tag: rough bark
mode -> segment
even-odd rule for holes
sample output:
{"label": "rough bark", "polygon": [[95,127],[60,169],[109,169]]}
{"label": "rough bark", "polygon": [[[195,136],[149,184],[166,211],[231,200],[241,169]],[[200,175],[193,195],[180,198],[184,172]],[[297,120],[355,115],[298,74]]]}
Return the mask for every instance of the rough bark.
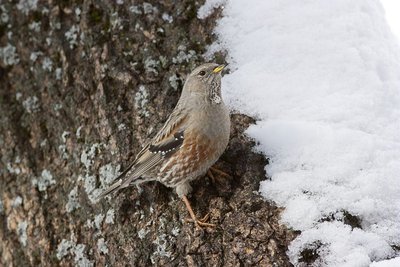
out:
{"label": "rough bark", "polygon": [[[234,178],[211,181],[207,176],[193,183],[194,191],[190,199],[196,212],[200,215],[210,214],[210,221],[219,225],[215,228],[198,232],[191,223],[184,223],[188,215],[183,204],[173,191],[157,183],[149,183],[143,186],[141,194],[136,188],[129,188],[116,196],[97,203],[91,202],[96,193],[130,162],[148,138],[155,134],[177,102],[185,75],[195,66],[204,61],[201,55],[213,39],[212,30],[219,11],[205,20],[197,20],[196,13],[201,3],[193,1],[136,2],[62,1],[0,1],[0,151],[1,155],[0,168],[0,243],[1,265],[6,266],[92,266],[149,266],[290,266],[285,251],[294,234],[279,223],[280,209],[260,197],[257,192],[260,180],[265,179],[264,167],[267,162],[265,157],[252,151],[254,143],[242,133],[254,120],[243,115],[232,114],[231,139],[228,148],[217,165]],[[223,55],[215,55],[215,61],[223,62]]]}

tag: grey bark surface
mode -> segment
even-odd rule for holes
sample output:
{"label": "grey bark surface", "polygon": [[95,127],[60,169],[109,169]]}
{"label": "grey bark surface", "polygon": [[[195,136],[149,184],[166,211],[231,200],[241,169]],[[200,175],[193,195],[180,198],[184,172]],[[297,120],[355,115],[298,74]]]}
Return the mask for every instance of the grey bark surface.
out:
{"label": "grey bark surface", "polygon": [[[193,183],[194,191],[190,198],[195,212],[200,216],[210,213],[210,222],[219,225],[215,228],[197,232],[193,224],[184,222],[188,215],[182,202],[173,191],[157,183],[146,183],[141,189],[127,188],[117,195],[97,203],[92,201],[96,194],[129,164],[146,140],[157,132],[177,102],[185,76],[192,68],[205,61],[201,56],[214,39],[212,33],[219,11],[203,21],[195,15],[202,3],[193,1],[119,1],[0,1],[0,237],[1,266],[263,266],[290,266],[285,251],[294,234],[278,222],[281,210],[258,195],[259,182],[265,179],[266,158],[252,151],[254,143],[244,135],[245,128],[256,121],[241,114],[232,114],[231,140],[225,153],[217,163],[218,167],[231,175],[233,179],[218,179],[202,178]],[[223,63],[224,54],[215,54],[214,62]]]}

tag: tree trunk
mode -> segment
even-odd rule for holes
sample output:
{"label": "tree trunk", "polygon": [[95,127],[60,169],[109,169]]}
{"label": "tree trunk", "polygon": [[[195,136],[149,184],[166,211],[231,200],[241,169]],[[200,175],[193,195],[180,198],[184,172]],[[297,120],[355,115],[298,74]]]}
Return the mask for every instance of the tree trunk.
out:
{"label": "tree trunk", "polygon": [[[196,230],[193,224],[184,222],[188,215],[183,203],[173,191],[157,183],[146,183],[141,190],[129,188],[110,198],[94,203],[95,195],[130,163],[145,142],[157,132],[178,100],[185,76],[192,68],[205,61],[201,55],[213,40],[212,31],[219,14],[218,10],[206,20],[198,20],[196,13],[201,4],[195,1],[160,1],[127,3],[123,1],[22,1],[0,1],[0,156],[0,193],[0,250],[2,266],[94,266],[105,266],[290,266],[285,251],[294,234],[278,222],[280,209],[264,200],[257,192],[260,180],[265,179],[264,167],[267,163],[265,157],[252,151],[254,143],[242,133],[255,120],[240,114],[232,114],[231,139],[227,150],[216,165],[231,175],[230,179],[204,177],[193,183],[194,193],[189,197],[198,216],[210,213],[210,222],[218,225],[215,229]],[[218,53],[213,60],[222,63],[225,57]]]}

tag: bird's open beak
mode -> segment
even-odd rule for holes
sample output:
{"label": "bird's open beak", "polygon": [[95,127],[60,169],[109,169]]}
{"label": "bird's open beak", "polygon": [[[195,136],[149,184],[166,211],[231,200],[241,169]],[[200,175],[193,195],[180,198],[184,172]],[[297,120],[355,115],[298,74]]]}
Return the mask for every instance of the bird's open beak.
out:
{"label": "bird's open beak", "polygon": [[213,73],[219,73],[224,69],[225,65],[221,65],[217,67],[213,70]]}

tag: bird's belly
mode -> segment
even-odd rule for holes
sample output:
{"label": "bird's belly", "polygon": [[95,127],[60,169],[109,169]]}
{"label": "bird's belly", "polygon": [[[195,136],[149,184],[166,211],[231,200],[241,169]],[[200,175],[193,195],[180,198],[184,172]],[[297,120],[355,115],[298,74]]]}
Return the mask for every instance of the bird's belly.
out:
{"label": "bird's belly", "polygon": [[157,180],[169,187],[175,187],[181,183],[188,182],[206,173],[209,168],[217,161],[224,151],[229,141],[230,125],[229,112],[224,105],[213,109],[207,109],[207,112],[197,114],[196,121],[189,127],[185,130],[183,144],[160,168],[157,176]]}
{"label": "bird's belly", "polygon": [[174,187],[184,182],[189,182],[201,175],[205,174],[210,167],[218,160],[223,151],[218,144],[207,136],[193,132],[191,135],[185,137],[185,141],[179,150],[171,156],[171,157],[160,169],[157,180],[169,187]]}

